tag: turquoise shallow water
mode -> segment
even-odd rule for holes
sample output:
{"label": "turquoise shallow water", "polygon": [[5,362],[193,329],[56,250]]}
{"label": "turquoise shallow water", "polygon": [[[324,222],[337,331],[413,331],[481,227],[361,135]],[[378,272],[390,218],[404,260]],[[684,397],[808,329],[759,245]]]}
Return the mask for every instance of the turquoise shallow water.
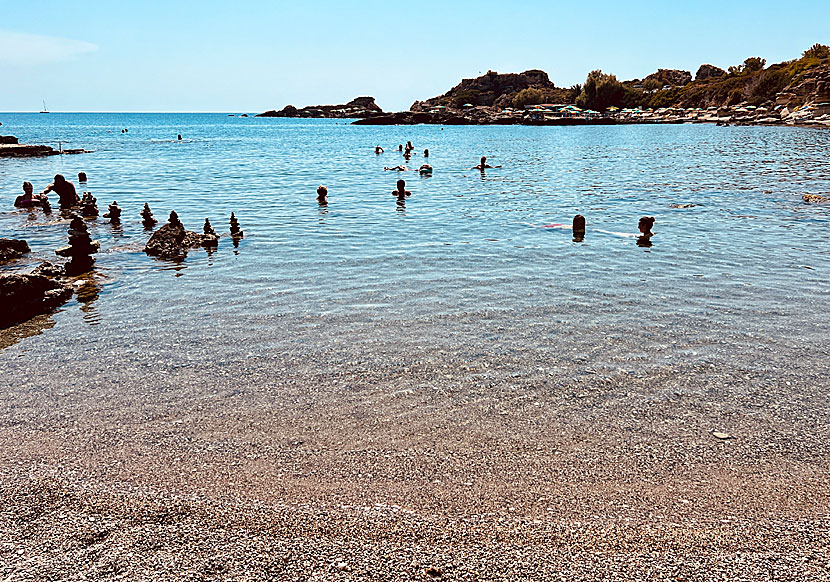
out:
{"label": "turquoise shallow water", "polygon": [[[229,117],[223,114],[0,114],[0,134],[17,135],[21,141],[95,150],[92,154],[0,161],[0,236],[27,239],[35,259],[54,259],[54,249],[65,243],[67,223],[12,208],[24,179],[41,189],[59,172],[75,182],[78,171],[85,171],[102,213],[113,199],[124,209],[122,228],[116,231],[101,218],[88,224],[102,247],[93,274],[78,281],[80,296],[52,318],[56,325],[14,347],[48,354],[50,346],[86,344],[170,357],[169,347],[188,346],[199,361],[213,361],[242,350],[250,358],[296,341],[312,351],[361,333],[389,341],[489,345],[511,337],[510,349],[521,350],[573,327],[685,346],[716,346],[741,335],[744,347],[773,340],[792,350],[827,340],[830,256],[830,205],[804,205],[801,194],[830,194],[830,132],[810,129],[721,127],[694,125],[565,128],[521,127],[355,127],[331,120],[285,120]],[[227,231],[227,216],[235,211],[247,236],[236,249],[224,238],[215,253],[193,250],[182,264],[150,259],[141,250],[148,237],[137,214],[147,201],[162,222],[173,208],[188,228],[199,231],[207,215],[219,231]],[[395,147],[409,139],[418,149],[408,166],[418,168],[428,147],[433,177],[382,170],[404,162]],[[586,216],[589,230],[583,243],[572,243],[569,232],[540,225],[569,222],[576,212]],[[651,249],[636,246],[637,219],[644,214],[656,217]],[[402,208],[390,194],[400,176],[414,194]],[[482,154],[503,168],[484,173],[468,170]],[[321,208],[314,199],[318,183],[329,187],[329,206]],[[378,157],[372,151],[378,143],[387,151]],[[676,210],[670,204],[695,204]]]}

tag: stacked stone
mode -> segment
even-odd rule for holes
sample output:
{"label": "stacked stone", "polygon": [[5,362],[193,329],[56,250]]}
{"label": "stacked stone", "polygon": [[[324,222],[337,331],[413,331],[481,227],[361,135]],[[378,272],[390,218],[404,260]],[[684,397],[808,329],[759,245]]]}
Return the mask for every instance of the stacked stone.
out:
{"label": "stacked stone", "polygon": [[150,229],[156,225],[158,221],[154,217],[148,203],[145,203],[143,209],[141,213],[143,225],[145,228]]}
{"label": "stacked stone", "polygon": [[244,232],[240,229],[238,221],[233,212],[232,211],[230,218],[229,225],[230,223],[230,231],[231,237],[235,239],[239,239],[244,237]]}
{"label": "stacked stone", "polygon": [[116,200],[112,204],[108,205],[108,212],[103,215],[104,218],[109,218],[111,223],[116,224],[120,223],[120,218],[122,211],[118,205]]}
{"label": "stacked stone", "polygon": [[66,269],[67,274],[76,274],[85,272],[91,269],[93,262],[91,255],[98,252],[100,246],[98,241],[92,241],[86,224],[82,218],[76,214],[73,214],[70,224],[68,234],[69,246],[56,250],[57,255],[71,258],[70,262],[67,264]]}
{"label": "stacked stone", "polygon": [[97,217],[99,213],[97,206],[97,199],[89,192],[84,192],[81,202],[82,208],[82,215],[85,217]]}
{"label": "stacked stone", "polygon": [[218,246],[219,237],[212,226],[208,218],[206,217],[203,229],[202,245],[206,247],[213,247]]}

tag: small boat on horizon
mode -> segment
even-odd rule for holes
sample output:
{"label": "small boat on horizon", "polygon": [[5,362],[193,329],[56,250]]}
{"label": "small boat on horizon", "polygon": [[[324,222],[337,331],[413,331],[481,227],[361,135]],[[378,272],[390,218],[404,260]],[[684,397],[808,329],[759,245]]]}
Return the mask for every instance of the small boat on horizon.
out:
{"label": "small boat on horizon", "polygon": [[43,101],[43,110],[42,110],[38,113],[50,113],[47,108],[45,101],[44,99]]}

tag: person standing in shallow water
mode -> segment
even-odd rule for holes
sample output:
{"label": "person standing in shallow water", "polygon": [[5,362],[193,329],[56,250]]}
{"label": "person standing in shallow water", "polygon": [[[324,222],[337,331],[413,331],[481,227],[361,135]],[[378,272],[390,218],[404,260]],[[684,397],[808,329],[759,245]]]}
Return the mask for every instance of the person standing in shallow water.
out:
{"label": "person standing in shallow water", "polygon": [[15,199],[14,206],[21,208],[29,208],[39,206],[48,206],[48,198],[43,194],[33,195],[33,186],[30,182],[26,181],[23,184],[23,190],[24,194],[19,196]]}
{"label": "person standing in shallow water", "polygon": [[647,248],[652,246],[651,239],[653,235],[652,228],[656,219],[653,217],[643,216],[638,223],[638,228],[641,234],[637,241],[638,246]]}
{"label": "person standing in shallow water", "polygon": [[399,200],[404,200],[407,196],[411,196],[411,192],[405,189],[405,180],[399,179],[397,182],[397,190],[392,191],[392,195],[397,196]]}
{"label": "person standing in shallow water", "polygon": [[319,204],[324,205],[328,203],[327,196],[328,192],[326,186],[320,185],[317,189],[317,200]]}
{"label": "person standing in shallow water", "polygon": [[579,214],[574,217],[572,225],[573,234],[573,238],[574,242],[581,242],[584,240],[586,229],[586,221],[584,216]]}
{"label": "person standing in shallow water", "polygon": [[470,169],[477,169],[483,171],[486,169],[500,168],[502,166],[492,166],[486,163],[487,158],[485,157],[487,156],[482,156],[480,160],[480,164],[473,167]]}
{"label": "person standing in shallow water", "polygon": [[63,175],[59,174],[54,176],[54,182],[45,188],[40,194],[45,195],[52,191],[58,194],[59,198],[59,204],[61,208],[69,208],[80,204],[80,200],[73,184],[65,179]]}

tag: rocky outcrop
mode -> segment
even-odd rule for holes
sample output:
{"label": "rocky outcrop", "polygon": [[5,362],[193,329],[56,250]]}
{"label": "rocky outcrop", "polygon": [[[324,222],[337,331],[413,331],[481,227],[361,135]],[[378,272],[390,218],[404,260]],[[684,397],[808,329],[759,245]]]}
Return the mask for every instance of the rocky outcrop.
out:
{"label": "rocky outcrop", "polygon": [[792,109],[808,103],[830,103],[830,62],[808,69],[802,74],[796,77],[781,91],[776,95],[775,104],[784,106]]}
{"label": "rocky outcrop", "polygon": [[727,73],[726,71],[720,68],[710,64],[704,64],[699,67],[695,76],[695,81],[701,81],[712,78],[717,78],[725,76]]}
{"label": "rocky outcrop", "polygon": [[435,107],[440,106],[460,108],[467,104],[482,106],[511,107],[516,95],[522,90],[531,88],[538,90],[542,93],[542,101],[547,102],[562,101],[567,91],[557,88],[550,80],[546,72],[534,69],[518,73],[499,74],[493,71],[489,71],[480,77],[464,79],[457,85],[445,94],[423,101],[417,101],[411,106],[410,111],[415,112],[427,111]]}
{"label": "rocky outcrop", "polygon": [[0,241],[0,263],[6,262],[12,260],[22,257],[25,254],[30,252],[30,249],[25,240],[10,239],[2,238]]}
{"label": "rocky outcrop", "polygon": [[37,315],[49,312],[61,305],[72,296],[72,286],[59,279],[53,279],[41,274],[14,274],[0,274],[0,328],[7,327],[27,320]]}
{"label": "rocky outcrop", "polygon": [[179,220],[174,210],[170,216],[170,220],[153,234],[144,248],[144,252],[151,256],[168,259],[181,259],[185,257],[189,249],[204,246],[214,246],[217,239],[216,235],[200,234],[191,231],[187,231]]}
{"label": "rocky outcrop", "polygon": [[261,113],[257,117],[315,118],[362,118],[383,114],[382,110],[375,102],[374,97],[358,97],[346,104],[338,105],[324,105],[310,106],[299,109],[289,104],[280,111],[272,110]]}
{"label": "rocky outcrop", "polygon": [[686,85],[692,81],[692,77],[691,72],[682,70],[666,69],[658,69],[658,71],[646,77],[643,81],[644,83],[650,80],[656,80],[664,86],[676,86],[681,87]]}

